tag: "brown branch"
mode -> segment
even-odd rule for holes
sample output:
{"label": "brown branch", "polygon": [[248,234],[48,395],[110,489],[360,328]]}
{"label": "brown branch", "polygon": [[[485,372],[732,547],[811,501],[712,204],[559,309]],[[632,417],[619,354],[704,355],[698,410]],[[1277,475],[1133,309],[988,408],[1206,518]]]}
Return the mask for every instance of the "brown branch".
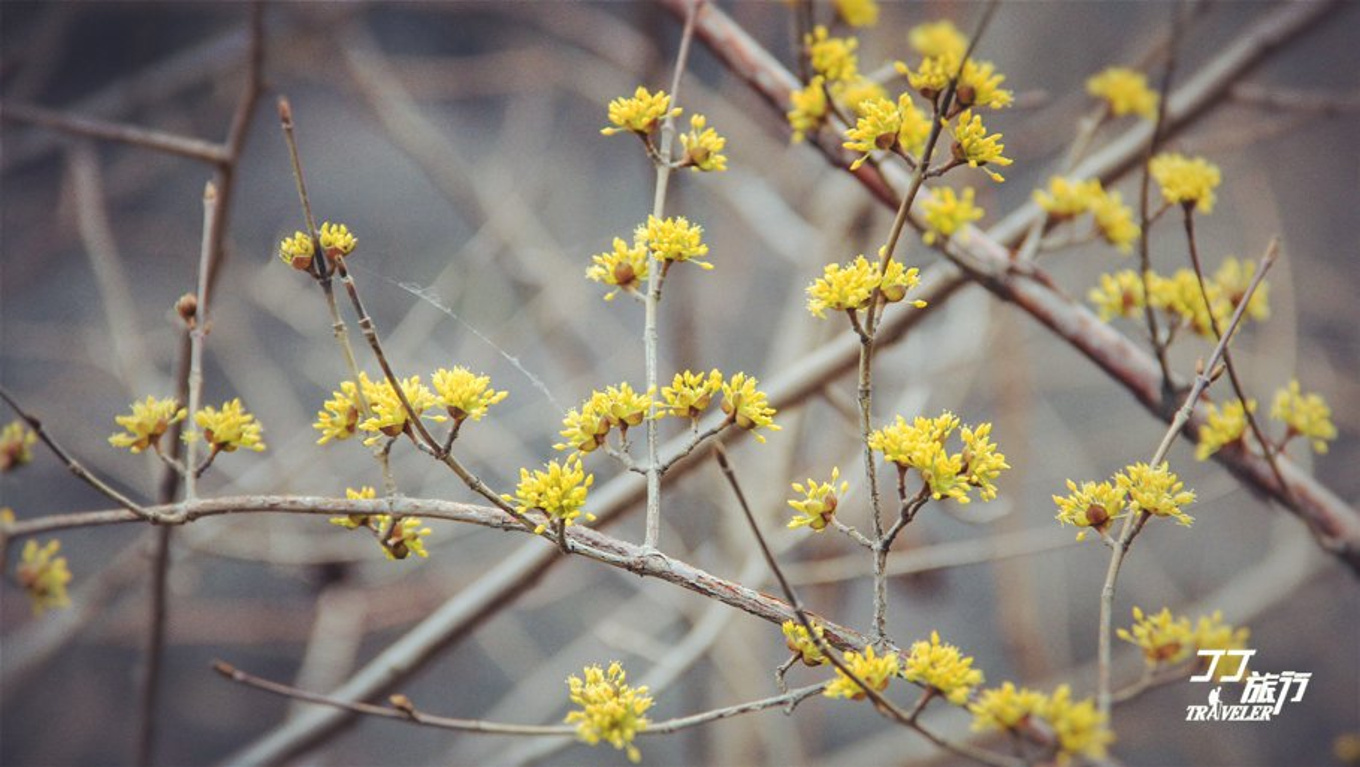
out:
{"label": "brown branch", "polygon": [[221,144],[142,127],[76,116],[30,104],[4,104],[0,109],[0,119],[42,127],[82,137],[114,141],[212,164],[219,165],[229,161],[229,148]]}

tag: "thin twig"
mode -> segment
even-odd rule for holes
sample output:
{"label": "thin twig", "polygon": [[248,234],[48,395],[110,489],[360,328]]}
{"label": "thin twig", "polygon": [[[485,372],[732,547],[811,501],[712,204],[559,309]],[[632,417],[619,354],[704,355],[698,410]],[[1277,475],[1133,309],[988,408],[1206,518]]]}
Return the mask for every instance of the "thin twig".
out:
{"label": "thin twig", "polygon": [[[653,412],[656,406],[654,401],[649,408],[646,429],[647,459],[646,473],[647,493],[644,547],[658,550],[660,543],[661,486],[662,471],[658,449],[658,426]],[[664,271],[662,263],[654,263],[649,270],[644,319],[644,360],[647,392],[658,391],[658,306],[661,299]],[[651,215],[658,220],[663,218],[668,185],[673,168],[671,159],[675,130],[673,112],[667,112],[660,129],[659,159],[656,163],[656,181]],[[705,7],[705,0],[700,0],[692,6],[687,14],[677,55],[670,90],[671,104],[678,103],[678,96],[693,37],[696,18]]]}
{"label": "thin twig", "polygon": [[[1211,373],[1218,365],[1241,322],[1251,298],[1274,263],[1279,251],[1277,240],[1272,240],[1263,258],[1259,269],[1248,286],[1225,331],[1199,373],[1148,464],[1155,468],[1161,464],[1178,434],[1189,420],[1200,397],[1212,382]],[[1113,619],[1113,603],[1117,581],[1124,558],[1134,538],[1147,522],[1150,515],[1146,510],[1136,515],[1127,516],[1116,544],[1113,548],[1100,599],[1100,614],[1099,618],[1097,702],[1099,710],[1108,717],[1111,709],[1111,631]]]}
{"label": "thin twig", "polygon": [[78,136],[119,142],[217,165],[227,162],[230,156],[228,148],[221,144],[148,128],[71,115],[30,104],[5,104],[0,110],[0,119],[43,127]]}

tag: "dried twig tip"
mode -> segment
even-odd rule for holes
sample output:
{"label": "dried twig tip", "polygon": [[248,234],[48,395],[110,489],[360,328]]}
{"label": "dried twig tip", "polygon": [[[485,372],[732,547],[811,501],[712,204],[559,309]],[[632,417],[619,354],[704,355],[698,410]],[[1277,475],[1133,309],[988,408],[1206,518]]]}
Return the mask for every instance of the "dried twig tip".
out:
{"label": "dried twig tip", "polygon": [[214,670],[221,675],[229,679],[235,679],[238,673],[237,669],[227,662],[220,660],[215,660],[212,665]]}
{"label": "dried twig tip", "polygon": [[278,100],[277,106],[280,119],[284,126],[290,128],[292,127],[293,120],[290,102],[286,97],[281,96]]}

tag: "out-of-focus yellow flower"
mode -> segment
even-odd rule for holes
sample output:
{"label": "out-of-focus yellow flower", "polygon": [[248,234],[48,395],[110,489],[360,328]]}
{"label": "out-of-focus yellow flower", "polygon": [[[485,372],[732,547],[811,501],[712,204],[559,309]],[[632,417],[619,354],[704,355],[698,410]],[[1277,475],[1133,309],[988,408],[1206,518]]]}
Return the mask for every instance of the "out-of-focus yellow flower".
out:
{"label": "out-of-focus yellow flower", "polygon": [[71,605],[67,588],[71,578],[66,558],[58,555],[60,540],[54,539],[41,546],[36,539],[30,538],[25,544],[17,571],[17,579],[30,597],[34,615],[40,615],[47,609],[62,608]]}
{"label": "out-of-focus yellow flower", "polygon": [[1304,394],[1296,378],[1285,388],[1277,392],[1272,406],[1271,417],[1286,424],[1288,430],[1284,442],[1295,436],[1301,436],[1310,441],[1315,453],[1327,453],[1328,443],[1336,438],[1337,430],[1331,418],[1331,409],[1320,395],[1313,393]]}
{"label": "out-of-focus yellow flower", "polygon": [[0,473],[11,471],[32,461],[33,456],[31,446],[37,442],[37,436],[35,432],[28,428],[24,422],[16,420],[4,426],[0,433]]}
{"label": "out-of-focus yellow flower", "polygon": [[1133,114],[1148,120],[1156,120],[1158,100],[1158,94],[1148,87],[1146,76],[1142,73],[1131,69],[1120,67],[1110,67],[1088,78],[1086,85],[1089,94],[1105,101],[1113,115],[1118,116]]}
{"label": "out-of-focus yellow flower", "polygon": [[941,187],[933,190],[931,196],[921,204],[927,229],[922,238],[927,245],[932,245],[938,240],[947,240],[970,223],[981,219],[985,212],[974,204],[975,192],[972,187],[965,187],[961,196],[949,187]]}
{"label": "out-of-focus yellow flower", "polygon": [[1150,161],[1149,170],[1159,185],[1163,197],[1168,203],[1186,206],[1194,205],[1199,212],[1206,214],[1211,213],[1215,202],[1215,190],[1221,180],[1221,173],[1218,167],[1200,157],[1190,158],[1178,153],[1161,153]]}

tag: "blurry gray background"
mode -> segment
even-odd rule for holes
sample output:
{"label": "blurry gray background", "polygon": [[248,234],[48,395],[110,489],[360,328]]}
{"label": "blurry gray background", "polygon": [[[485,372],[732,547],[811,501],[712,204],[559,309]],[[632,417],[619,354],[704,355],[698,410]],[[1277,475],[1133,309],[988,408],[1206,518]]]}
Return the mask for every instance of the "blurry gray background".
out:
{"label": "blurry gray background", "polygon": [[[316,215],[348,223],[362,243],[350,263],[398,370],[407,375],[460,364],[489,373],[510,399],[463,431],[461,456],[495,487],[509,489],[519,468],[548,460],[562,412],[507,357],[514,356],[567,408],[604,384],[642,381],[640,305],[605,301],[582,275],[591,257],[647,216],[654,174],[634,139],[599,136],[609,98],[668,83],[681,24],[652,4],[573,4],[273,5],[265,11],[267,91],[246,142],[208,345],[206,401],[240,396],[265,425],[268,453],[222,456],[203,492],[333,494],[380,479],[366,451],[352,443],[316,447],[313,414],[345,374],[316,285],[274,258],[277,240],[303,225],[272,101],[291,97]],[[0,163],[0,380],[90,467],[142,498],[154,496],[155,461],[110,448],[105,440],[132,399],[170,394],[178,340],[171,304],[195,284],[205,164],[6,122]],[[288,702],[221,681],[208,666],[217,657],[264,676],[325,691],[526,540],[521,536],[435,523],[429,561],[387,562],[372,541],[316,520],[256,515],[208,520],[176,531],[160,763],[211,764],[249,743],[288,715]],[[1299,522],[1265,505],[1182,443],[1171,461],[1199,496],[1192,530],[1154,523],[1136,545],[1120,584],[1116,619],[1125,624],[1130,607],[1212,610],[1251,626],[1260,669],[1314,672],[1306,697],[1270,725],[1186,725],[1182,707],[1204,697],[1196,685],[1172,684],[1117,710],[1118,755],[1131,764],[1326,765],[1334,736],[1360,728],[1360,601],[1355,580],[1314,545]],[[767,379],[846,327],[803,310],[803,288],[826,264],[876,250],[891,215],[807,145],[790,146],[783,120],[696,44],[680,101],[728,137],[729,173],[676,176],[667,209],[703,223],[716,271],[673,270],[662,307],[662,372],[718,367]],[[1236,359],[1262,406],[1293,374],[1332,403],[1341,437],[1312,467],[1344,499],[1360,497],[1357,398],[1360,172],[1357,113],[1303,114],[1228,102],[1173,145],[1210,156],[1224,171],[1219,206],[1199,223],[1205,261],[1257,256],[1277,233],[1287,253],[1271,277],[1272,320],[1240,338]],[[967,423],[990,419],[1011,465],[998,502],[954,515],[933,504],[908,530],[899,551],[1001,535],[1025,545],[1072,538],[1051,519],[1064,479],[1100,478],[1149,455],[1165,429],[1089,363],[1024,316],[972,286],[877,359],[877,418],[957,411]],[[236,3],[4,3],[0,97],[221,141],[241,87],[248,8]],[[6,682],[0,708],[0,763],[19,765],[112,764],[131,760],[147,603],[143,531],[127,526],[61,534],[74,576],[74,610],[32,621],[25,596],[10,583],[0,594]],[[637,681],[691,634],[710,606],[687,592],[572,559],[399,689],[432,713],[530,723],[561,721],[568,674],[618,657]],[[892,580],[890,632],[903,646],[935,629],[976,657],[989,680],[1092,689],[1096,606],[1108,552],[1092,543]],[[1028,105],[989,118],[1015,160],[1004,186],[968,177],[993,223],[1043,183],[1088,105],[1082,83],[1105,65],[1134,62],[1166,28],[1174,8],[1167,4],[1046,2],[1002,6],[980,48]],[[789,482],[841,468],[852,481],[860,476],[848,376],[799,409],[782,412],[767,445],[738,440],[733,457],[757,508],[814,610],[859,628],[869,626],[869,559],[841,537],[782,530]],[[639,743],[647,764],[901,764],[940,757],[863,706],[816,699],[789,718],[770,712]],[[657,720],[773,694],[772,668],[785,657],[779,628],[719,606],[708,648],[678,681],[655,691]],[[540,744],[361,720],[300,764],[522,764]],[[728,578],[741,578],[756,551],[715,468],[705,467],[667,489],[665,550]],[[1360,8],[1348,5],[1247,78],[1255,84],[1354,95],[1360,84]],[[109,506],[42,450],[33,466],[0,481],[0,500],[21,518]],[[885,3],[881,24],[861,36],[862,69],[909,56],[907,28],[943,16],[969,30],[979,7],[960,3]],[[1270,6],[1235,2],[1212,8],[1188,33],[1181,74],[1191,72]],[[410,496],[473,500],[453,476],[399,443],[394,455],[402,491]],[[1065,290],[1082,296],[1100,273],[1133,264],[1105,247],[1052,255],[1046,266]],[[789,9],[782,3],[720,3],[785,62],[791,61]],[[107,208],[107,236],[82,237],[72,171],[87,149]],[[1167,271],[1185,265],[1183,240],[1170,220],[1154,236],[1154,264]],[[544,757],[551,764],[626,764],[622,753],[573,745]],[[841,508],[848,523],[866,526],[866,493],[857,486]],[[1190,338],[1172,356],[1183,373],[1209,346]],[[608,532],[640,541],[640,508]],[[912,241],[903,259],[923,267],[936,257]],[[926,719],[956,729],[966,718],[951,709]],[[617,467],[598,455],[588,462],[603,483]],[[1142,663],[1128,654],[1116,671],[1131,681]],[[777,591],[761,567],[747,585]],[[425,288],[447,312],[400,286]],[[821,678],[799,668],[795,685]],[[1135,178],[1117,185],[1132,200]]]}

